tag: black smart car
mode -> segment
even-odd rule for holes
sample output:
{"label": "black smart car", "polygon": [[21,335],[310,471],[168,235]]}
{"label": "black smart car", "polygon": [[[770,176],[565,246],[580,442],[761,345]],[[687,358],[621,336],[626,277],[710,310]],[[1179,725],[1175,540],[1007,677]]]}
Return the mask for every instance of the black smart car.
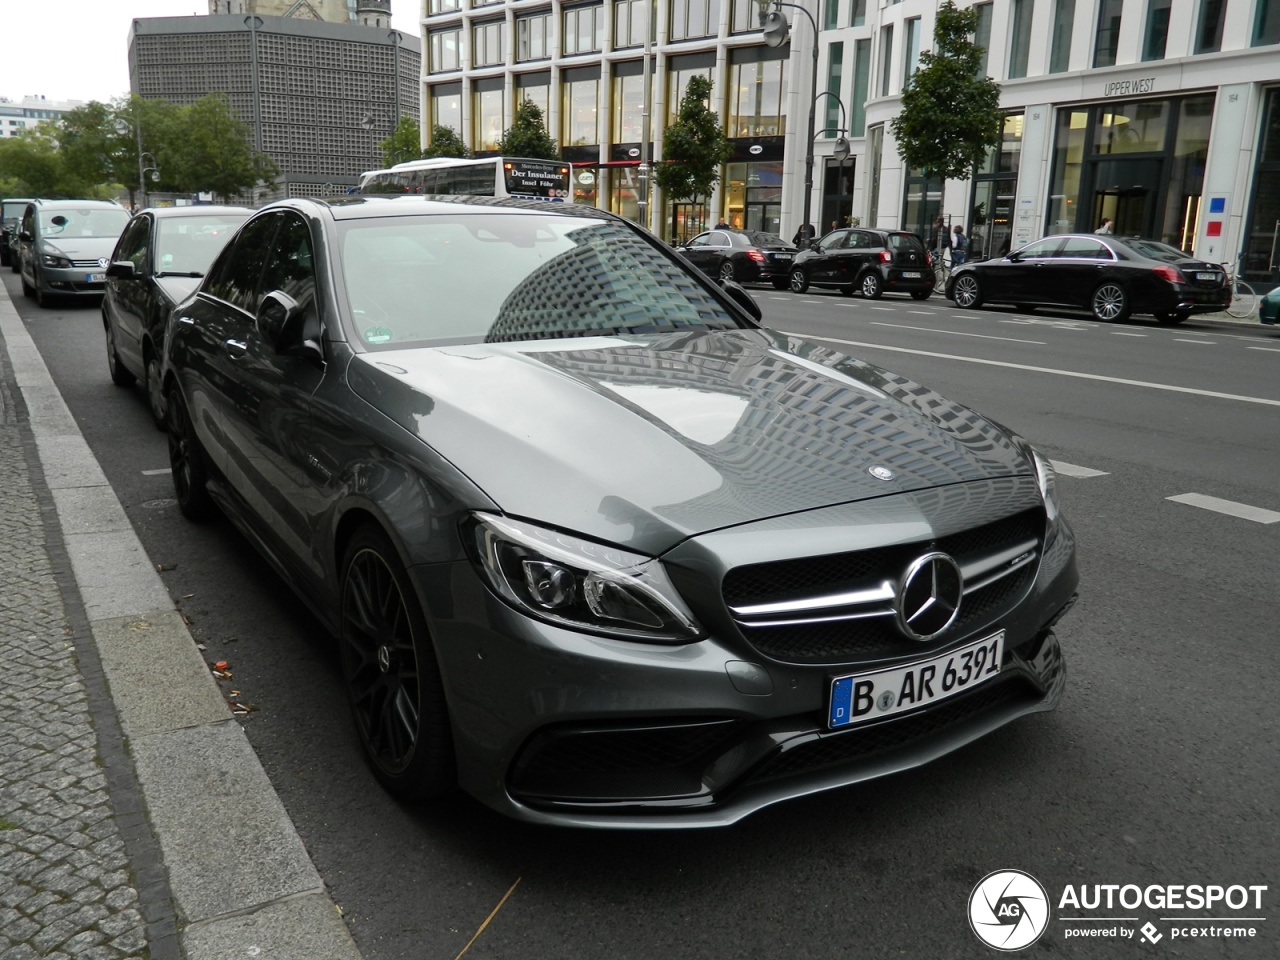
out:
{"label": "black smart car", "polygon": [[904,292],[919,300],[929,298],[936,278],[921,240],[913,234],[897,231],[861,228],[835,229],[797,256],[791,267],[788,284],[793,292],[802,293],[812,286],[837,288],[847,296],[856,291],[869,299],[877,299],[885,292]]}
{"label": "black smart car", "polygon": [[789,270],[798,251],[796,247],[774,234],[719,228],[699,234],[679,249],[686,258],[705,273],[716,278],[741,282],[770,282],[777,290],[787,287]]}
{"label": "black smart car", "polygon": [[1046,306],[1088,309],[1098,321],[1119,322],[1136,313],[1153,315],[1161,325],[1179,324],[1192,314],[1224,310],[1232,297],[1221,265],[1197,259],[1166,243],[1138,238],[1069,234],[1046,237],[996,259],[964,264],[954,269],[944,294],[962,308],[975,308],[987,303],[1011,303],[1023,308]]}

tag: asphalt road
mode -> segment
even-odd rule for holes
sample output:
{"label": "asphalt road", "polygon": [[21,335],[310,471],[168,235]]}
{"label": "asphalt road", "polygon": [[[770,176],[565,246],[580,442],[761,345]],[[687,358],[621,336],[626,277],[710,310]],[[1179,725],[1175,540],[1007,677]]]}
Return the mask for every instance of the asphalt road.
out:
{"label": "asphalt road", "polygon": [[[1048,933],[1023,955],[1247,957],[1280,956],[1277,744],[1280,587],[1280,337],[1274,329],[1195,322],[1171,329],[1137,320],[1113,327],[1064,313],[962,312],[943,301],[861,300],[824,292],[796,295],[754,288],[770,326],[824,339],[965,402],[1024,434],[1063,466],[1058,488],[1080,541],[1081,601],[1059,628],[1070,671],[1066,696],[1056,713],[1028,718],[925,769],[765,810],[732,828],[696,833],[607,833],[541,829],[505,821],[463,797],[424,807],[402,807],[381,792],[361,762],[340,686],[333,643],[228,524],[189,525],[173,506],[164,439],[151,425],[141,391],[114,388],[107,377],[98,305],[34,306],[7,271],[1,274],[64,396],[208,659],[228,660],[250,738],[367,959],[671,958],[991,957],[968,927],[969,892],[990,871],[1015,867],[1039,878],[1053,902]],[[1059,902],[1064,891],[1094,884],[1268,886],[1247,909],[1072,908]],[[1253,938],[1191,937],[1189,930],[1222,925],[1255,928]],[[1150,920],[1160,940],[1146,944],[1137,928]],[[1114,928],[1131,938],[1069,936]]]}

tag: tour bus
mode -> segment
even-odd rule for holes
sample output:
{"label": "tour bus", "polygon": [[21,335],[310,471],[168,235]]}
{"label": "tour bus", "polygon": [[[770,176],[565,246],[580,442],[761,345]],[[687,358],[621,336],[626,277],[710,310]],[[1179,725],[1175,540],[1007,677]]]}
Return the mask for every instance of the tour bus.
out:
{"label": "tour bus", "polygon": [[508,157],[489,157],[478,159],[436,158],[408,161],[383,170],[370,171],[363,174],[357,192],[362,195],[449,194],[522,198],[564,202],[572,199],[569,164],[555,161]]}

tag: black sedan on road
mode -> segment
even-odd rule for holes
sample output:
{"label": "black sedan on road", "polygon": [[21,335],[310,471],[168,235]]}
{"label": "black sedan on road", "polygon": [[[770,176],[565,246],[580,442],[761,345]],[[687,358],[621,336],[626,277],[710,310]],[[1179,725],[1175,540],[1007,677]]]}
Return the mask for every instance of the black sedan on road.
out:
{"label": "black sedan on road", "polygon": [[722,826],[775,802],[911,768],[1058,702],[1066,677],[1054,626],[1075,599],[1075,537],[1060,512],[1050,463],[1020,437],[919,385],[823,346],[759,326],[759,308],[740,286],[703,277],[670,248],[622,218],[595,208],[495,198],[412,196],[280,201],[252,216],[173,315],[165,362],[170,460],[180,510],[197,519],[218,505],[333,632],[356,731],[375,776],[403,798],[429,798],[459,786],[496,810],[528,821],[602,827]]}
{"label": "black sedan on road", "polygon": [[960,307],[975,308],[987,303],[1008,303],[1024,308],[1047,306],[1088,309],[1098,321],[1121,322],[1134,313],[1153,315],[1161,325],[1179,324],[1193,314],[1222,311],[1230,302],[1230,292],[1222,266],[1195,258],[1165,243],[1136,238],[1071,234],[1046,237],[999,258],[957,266],[947,282],[945,294]]}
{"label": "black sedan on road", "polygon": [[164,427],[164,406],[159,374],[167,321],[173,307],[196,289],[205,272],[232,234],[254,211],[239,207],[185,206],[144,210],[132,219],[121,235],[106,270],[107,280],[102,310],[109,374],[116,385],[127,386],[140,379],[145,385],[150,408],[158,426]]}
{"label": "black sedan on road", "polygon": [[933,291],[935,275],[922,242],[913,234],[897,231],[862,228],[842,228],[830,232],[796,257],[790,272],[790,290],[802,294],[811,286],[838,288],[845,296],[857,292],[867,299],[878,299],[884,292],[905,292],[919,300],[927,299]]}
{"label": "black sedan on road", "polygon": [[746,232],[723,228],[700,233],[679,249],[690,262],[710,276],[741,283],[754,282],[770,282],[777,290],[787,287],[789,270],[798,248],[776,235],[759,232]]}

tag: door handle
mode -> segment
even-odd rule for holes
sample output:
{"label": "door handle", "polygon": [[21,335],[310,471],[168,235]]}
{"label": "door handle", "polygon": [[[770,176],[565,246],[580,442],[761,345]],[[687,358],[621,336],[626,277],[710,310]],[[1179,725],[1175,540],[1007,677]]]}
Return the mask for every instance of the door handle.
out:
{"label": "door handle", "polygon": [[230,339],[224,342],[227,351],[232,357],[237,358],[243,356],[247,351],[247,341],[241,341]]}

